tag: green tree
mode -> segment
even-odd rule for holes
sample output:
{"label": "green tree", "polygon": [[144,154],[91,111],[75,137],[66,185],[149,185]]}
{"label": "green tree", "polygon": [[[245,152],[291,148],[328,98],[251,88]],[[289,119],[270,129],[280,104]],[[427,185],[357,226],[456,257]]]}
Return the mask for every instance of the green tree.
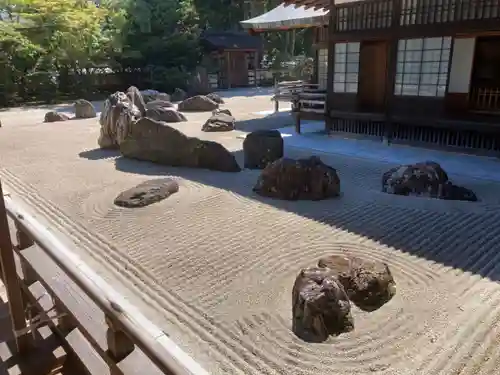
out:
{"label": "green tree", "polygon": [[170,91],[174,88],[186,86],[189,73],[196,67],[200,60],[199,38],[199,21],[198,14],[192,0],[129,0],[126,4],[126,23],[122,29],[123,45],[121,55],[115,58],[123,69],[129,68],[146,70],[149,74],[154,88]]}

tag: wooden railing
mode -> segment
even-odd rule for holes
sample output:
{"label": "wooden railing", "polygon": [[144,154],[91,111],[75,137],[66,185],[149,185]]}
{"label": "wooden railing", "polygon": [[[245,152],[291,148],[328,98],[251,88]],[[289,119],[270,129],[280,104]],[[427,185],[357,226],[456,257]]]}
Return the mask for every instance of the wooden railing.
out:
{"label": "wooden railing", "polygon": [[500,88],[473,88],[469,96],[469,103],[472,109],[477,111],[492,112],[500,113]]}
{"label": "wooden railing", "polygon": [[[43,327],[48,328],[61,339],[63,347],[78,359],[91,375],[143,373],[148,375],[158,374],[181,375],[193,374],[208,375],[200,366],[171,341],[165,333],[143,316],[141,312],[123,298],[77,256],[76,252],[8,195],[4,194],[0,182],[0,256],[3,280],[7,293],[13,332],[18,353],[22,358],[39,349],[35,333]],[[15,226],[16,244],[11,239],[9,222]]]}
{"label": "wooden railing", "polygon": [[274,95],[272,99],[275,103],[275,112],[279,112],[279,102],[292,102],[292,110],[296,110],[296,107],[298,103],[298,94],[305,93],[312,93],[318,90],[319,84],[315,84],[309,83],[299,80],[295,81],[290,81],[276,82],[274,89]]}
{"label": "wooden railing", "polygon": [[392,25],[392,14],[394,1],[402,1],[398,24],[402,27],[414,25],[426,25],[464,21],[500,19],[500,3],[496,0],[371,0],[373,1],[351,2],[340,4],[335,8],[336,20],[335,31],[340,33],[357,30],[379,29],[388,28]]}
{"label": "wooden railing", "polygon": [[497,0],[403,0],[401,19],[401,26],[416,25],[422,25],[462,21],[500,18],[500,5]]}
{"label": "wooden railing", "polygon": [[295,104],[295,112],[308,112],[312,113],[325,114],[326,95],[326,91],[318,89],[309,89],[309,90],[297,93],[294,100]]}
{"label": "wooden railing", "polygon": [[373,0],[375,1],[364,2],[353,2],[336,8],[337,16],[336,30],[339,32],[355,30],[387,28],[391,26],[393,0]]}

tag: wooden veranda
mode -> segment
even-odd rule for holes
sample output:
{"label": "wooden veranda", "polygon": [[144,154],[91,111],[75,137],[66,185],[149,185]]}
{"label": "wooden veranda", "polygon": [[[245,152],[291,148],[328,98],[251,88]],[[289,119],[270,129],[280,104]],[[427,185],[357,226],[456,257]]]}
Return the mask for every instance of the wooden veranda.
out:
{"label": "wooden veranda", "polygon": [[130,375],[134,374],[209,375],[200,366],[175,345],[162,330],[154,325],[83,262],[70,247],[7,193],[3,192],[0,182],[0,257],[4,290],[0,307],[1,319],[0,332],[3,342],[0,347],[1,368],[5,374],[42,375],[69,374],[74,375],[87,374],[98,375],[115,374]]}

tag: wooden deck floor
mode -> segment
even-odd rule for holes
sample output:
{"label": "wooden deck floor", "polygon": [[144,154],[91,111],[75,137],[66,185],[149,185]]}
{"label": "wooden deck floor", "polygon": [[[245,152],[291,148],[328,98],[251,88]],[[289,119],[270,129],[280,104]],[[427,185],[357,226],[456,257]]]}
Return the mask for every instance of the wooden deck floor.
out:
{"label": "wooden deck floor", "polygon": [[47,327],[40,328],[37,333],[36,345],[30,354],[22,357],[15,354],[13,337],[5,288],[0,280],[0,375],[84,375],[85,371],[79,361],[72,356],[67,354],[62,346],[59,338],[52,334],[51,330]]}

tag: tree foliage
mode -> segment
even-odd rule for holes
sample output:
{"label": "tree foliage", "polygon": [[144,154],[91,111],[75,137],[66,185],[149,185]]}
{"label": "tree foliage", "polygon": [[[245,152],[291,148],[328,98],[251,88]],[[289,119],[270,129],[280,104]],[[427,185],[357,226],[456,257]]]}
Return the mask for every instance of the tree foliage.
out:
{"label": "tree foliage", "polygon": [[[218,30],[235,29],[243,18],[243,0],[15,0],[0,0],[0,101],[4,104],[18,100],[35,100],[35,88],[43,98],[50,98],[64,93],[73,94],[90,89],[92,82],[88,80],[90,73],[107,68],[118,74],[128,75],[126,79],[130,84],[131,74],[139,75],[155,88],[166,91],[186,85],[190,74],[201,61],[202,55],[199,45],[199,35],[206,27]],[[285,60],[296,54],[307,54],[311,44],[307,39],[308,31],[301,32],[266,33],[264,39],[272,56],[279,56],[279,60]],[[264,4],[269,10],[278,0],[265,0]]]}

